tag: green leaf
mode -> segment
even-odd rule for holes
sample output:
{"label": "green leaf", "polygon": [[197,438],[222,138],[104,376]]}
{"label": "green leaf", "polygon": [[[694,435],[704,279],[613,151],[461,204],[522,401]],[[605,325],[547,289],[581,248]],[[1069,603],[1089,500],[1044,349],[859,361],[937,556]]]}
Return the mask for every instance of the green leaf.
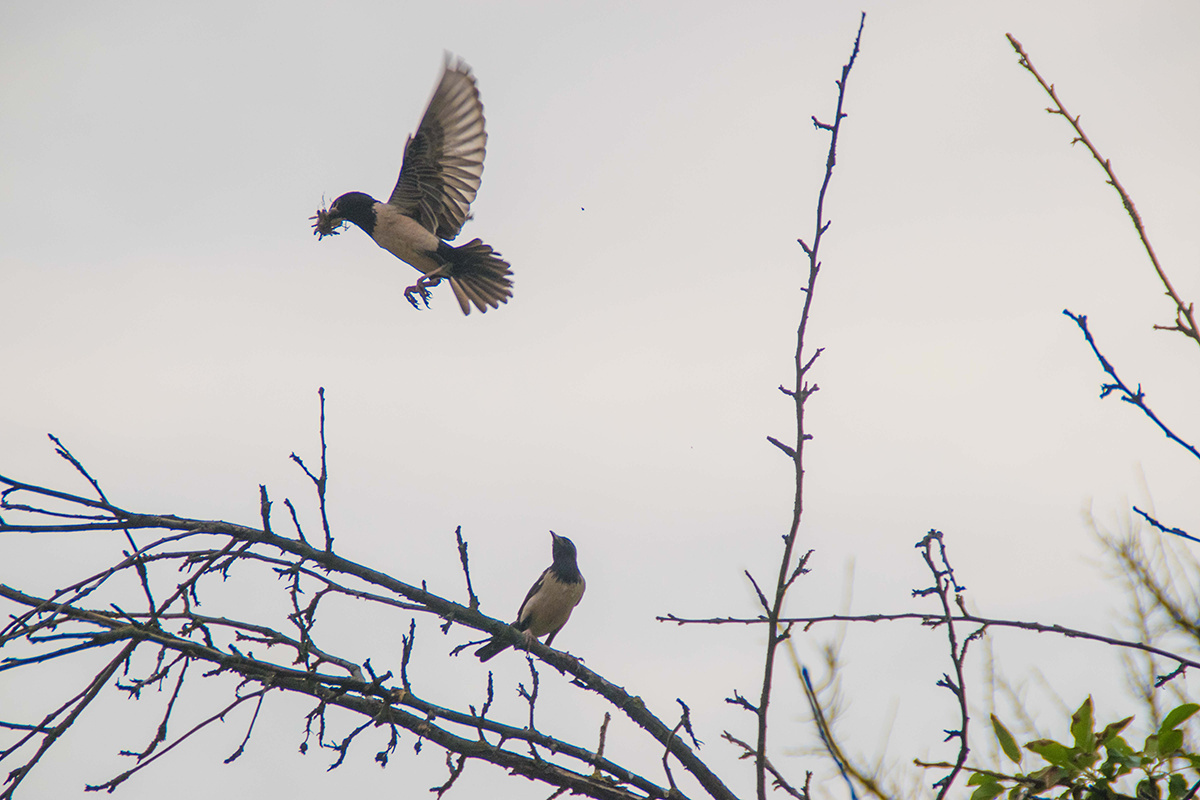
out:
{"label": "green leaf", "polygon": [[[1032,773],[1026,776],[1029,780],[1036,782],[1034,785],[1036,790],[1044,790],[1058,785],[1065,778],[1069,781],[1072,776],[1074,771],[1065,770],[1061,767],[1052,765]],[[1028,790],[1029,786],[1024,787]]]}
{"label": "green leaf", "polygon": [[1027,743],[1025,747],[1041,757],[1051,764],[1068,768],[1073,768],[1070,749],[1064,745],[1055,741],[1047,739],[1042,739]]}
{"label": "green leaf", "polygon": [[1164,719],[1159,729],[1160,736],[1165,732],[1176,728],[1199,710],[1200,710],[1200,705],[1193,703],[1187,703],[1177,707],[1169,712]]}
{"label": "green leaf", "polygon": [[1157,734],[1152,734],[1147,736],[1142,751],[1148,757],[1153,758],[1157,756],[1158,752],[1158,740],[1159,738]]}
{"label": "green leaf", "polygon": [[1122,731],[1135,718],[1131,716],[1122,720],[1110,724],[1103,729],[1097,738],[1101,744],[1107,746],[1110,740]]}
{"label": "green leaf", "polygon": [[1082,751],[1089,752],[1094,751],[1096,739],[1094,731],[1093,705],[1090,695],[1072,716],[1070,731],[1074,739],[1075,747]]}
{"label": "green leaf", "polygon": [[1105,745],[1110,757],[1117,757],[1123,760],[1128,760],[1135,752],[1133,748],[1120,735],[1112,735],[1106,738]]}
{"label": "green leaf", "polygon": [[1019,747],[1010,733],[1003,725],[994,713],[991,717],[992,726],[1001,748],[1005,755],[1012,761],[1019,764],[1022,758],[1022,754]]}
{"label": "green leaf", "polygon": [[978,796],[988,798],[992,798],[1003,792],[1005,788],[997,777],[991,774],[977,772],[971,774],[967,781],[967,785],[972,786],[979,786],[983,789],[996,791],[985,794],[981,794],[977,791],[972,797]]}
{"label": "green leaf", "polygon": [[1174,754],[1182,747],[1183,741],[1183,731],[1176,729],[1172,729],[1164,732],[1159,735],[1157,744],[1158,750],[1157,755],[1161,758],[1165,758]]}
{"label": "green leaf", "polygon": [[970,796],[970,800],[992,800],[1005,791],[1005,787],[998,782],[993,784],[987,784],[979,786]]}
{"label": "green leaf", "polygon": [[1168,795],[1171,800],[1177,800],[1185,795],[1189,787],[1188,782],[1181,774],[1172,774],[1168,780]]}
{"label": "green leaf", "polygon": [[1135,794],[1136,800],[1160,800],[1161,796],[1161,791],[1158,786],[1156,781],[1150,779],[1146,779],[1138,783]]}

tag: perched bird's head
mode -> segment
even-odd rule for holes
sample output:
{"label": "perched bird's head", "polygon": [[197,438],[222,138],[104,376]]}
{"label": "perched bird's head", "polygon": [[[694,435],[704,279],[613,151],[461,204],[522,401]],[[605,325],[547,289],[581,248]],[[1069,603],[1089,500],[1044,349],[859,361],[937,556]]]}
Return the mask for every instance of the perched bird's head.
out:
{"label": "perched bird's head", "polygon": [[348,221],[357,225],[369,235],[373,234],[376,218],[374,207],[377,201],[369,195],[361,192],[349,192],[337,198],[328,209],[322,209],[313,217],[316,221],[313,227],[319,237],[337,234],[339,226]]}
{"label": "perched bird's head", "polygon": [[567,563],[573,563],[576,561],[577,553],[576,547],[570,539],[564,536],[560,536],[551,531],[551,534],[553,543],[552,547],[553,561],[560,564]]}

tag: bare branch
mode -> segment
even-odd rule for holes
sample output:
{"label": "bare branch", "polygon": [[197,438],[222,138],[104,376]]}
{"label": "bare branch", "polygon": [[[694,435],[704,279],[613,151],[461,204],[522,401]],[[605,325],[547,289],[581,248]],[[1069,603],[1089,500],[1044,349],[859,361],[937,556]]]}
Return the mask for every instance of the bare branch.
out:
{"label": "bare branch", "polygon": [[1148,406],[1145,401],[1145,395],[1140,385],[1135,392],[1118,376],[1110,362],[1103,356],[1088,328],[1086,315],[1077,315],[1065,309],[1062,313],[1072,319],[1082,331],[1086,340],[1106,373],[1112,378],[1113,382],[1102,386],[1100,397],[1104,398],[1115,392],[1120,396],[1121,400],[1137,407],[1171,440],[1178,444],[1200,461],[1200,452],[1196,447],[1178,437]]}
{"label": "bare branch", "polygon": [[[1029,621],[989,618],[959,613],[950,618],[955,622],[978,625],[985,629],[991,627],[1015,628],[1040,633],[1051,633],[1123,648],[1139,650],[1165,658],[1188,667],[1200,667],[1200,662],[1179,654],[1141,642],[1124,640],[1054,624],[1047,624]],[[932,628],[947,622],[946,616],[917,613],[900,613],[896,614],[830,615],[806,617],[781,617],[777,622],[781,624],[792,623],[808,626],[824,623],[867,622],[873,623],[906,620],[915,621]],[[673,615],[655,617],[658,621],[671,622],[681,625],[689,624],[720,625],[726,624],[755,625],[765,624],[769,621],[761,617],[747,618],[683,618]]]}
{"label": "bare branch", "polygon": [[69,729],[76,719],[98,695],[100,691],[120,666],[125,663],[136,647],[137,642],[131,640],[122,649],[92,680],[85,691],[70,703],[71,709],[65,718],[51,729],[43,732],[44,736],[35,753],[25,764],[9,772],[6,782],[10,785],[0,795],[0,800],[11,800],[16,790],[24,778],[63,733]]}
{"label": "bare branch", "polygon": [[805,403],[818,387],[806,383],[805,375],[822,351],[818,348],[810,357],[806,348],[806,337],[817,280],[821,266],[819,255],[824,234],[828,231],[830,222],[825,219],[824,203],[837,159],[837,144],[841,124],[846,115],[844,111],[846,83],[858,55],[866,13],[861,16],[851,55],[841,70],[834,123],[828,124],[812,119],[817,128],[830,134],[824,177],[818,195],[816,206],[815,232],[810,245],[801,239],[797,239],[809,262],[807,285],[803,288],[804,300],[798,327],[795,354],[796,390],[790,394],[794,402],[796,418],[796,444],[789,446],[770,436],[767,440],[790,456],[794,464],[795,484],[793,515],[789,531],[785,536],[773,602],[765,604],[769,628],[765,653],[760,698],[757,708],[757,741],[754,750],[757,799],[767,799],[767,779],[768,715],[773,684],[777,648],[788,634],[777,630],[785,596],[799,572],[793,564],[793,552],[803,512],[804,486],[804,443],[812,437],[805,429]]}
{"label": "bare branch", "polygon": [[293,452],[290,457],[304,472],[314,484],[317,494],[323,529],[325,536],[325,552],[332,552],[333,540],[327,515],[326,494],[328,477],[327,468],[327,449],[325,431],[325,399],[324,388],[320,387],[318,391],[320,402],[320,421],[319,425],[321,449],[321,462],[320,475],[316,476],[307,468],[302,459]]}
{"label": "bare branch", "polygon": [[[955,676],[951,677],[945,674],[936,684],[947,689],[954,695],[959,707],[960,728],[946,731],[948,740],[956,737],[959,741],[958,755],[951,772],[934,783],[939,799],[946,797],[956,777],[961,773],[969,753],[968,735],[970,718],[965,686],[964,663],[971,638],[964,640],[960,649],[955,624],[956,619],[950,604],[950,594],[959,595],[963,589],[956,581],[947,557],[942,533],[931,529],[917,545],[928,568],[934,577],[935,583],[931,589],[913,592],[918,595],[936,594],[943,608],[942,618],[944,622]],[[958,607],[963,608],[960,601]]]}
{"label": "bare branch", "polygon": [[1061,116],[1069,122],[1076,134],[1071,144],[1082,143],[1105,173],[1108,183],[1117,193],[1138,234],[1140,240],[1167,294],[1175,304],[1175,324],[1168,326],[1155,325],[1157,329],[1178,331],[1200,345],[1200,332],[1197,328],[1193,304],[1185,302],[1177,293],[1162,267],[1150,242],[1144,226],[1131,198],[1117,178],[1109,160],[1100,154],[1080,125],[1080,117],[1069,114],[1059,98],[1053,85],[1046,82],[1035,68],[1020,42],[1011,34],[1006,34],[1008,40],[1019,56],[1019,64],[1031,74],[1051,99],[1054,105],[1046,111]]}
{"label": "bare branch", "polygon": [[1200,543],[1200,538],[1195,537],[1180,528],[1174,527],[1169,528],[1136,506],[1132,506],[1133,510],[1142,517],[1155,528],[1161,532],[1174,535]]}
{"label": "bare branch", "polygon": [[465,578],[469,602],[469,607],[474,610],[478,609],[480,604],[478,598],[474,593],[469,572],[468,551],[468,545],[462,536],[461,525],[456,527],[455,533],[456,537],[457,547]]}
{"label": "bare branch", "polygon": [[446,756],[446,764],[449,774],[447,781],[443,784],[437,787],[432,787],[430,791],[435,792],[439,800],[453,785],[458,778],[462,774],[467,758],[465,755],[459,755],[455,760],[454,755],[451,751],[447,751]]}

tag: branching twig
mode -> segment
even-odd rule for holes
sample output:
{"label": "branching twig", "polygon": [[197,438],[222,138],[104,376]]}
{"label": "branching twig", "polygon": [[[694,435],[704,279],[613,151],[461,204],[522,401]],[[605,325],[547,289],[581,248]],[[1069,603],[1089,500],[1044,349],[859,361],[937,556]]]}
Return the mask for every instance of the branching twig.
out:
{"label": "branching twig", "polygon": [[536,702],[539,690],[539,675],[534,660],[531,656],[527,655],[526,659],[531,675],[531,686],[528,690],[523,683],[518,685],[518,694],[527,701],[529,711],[528,714],[528,728],[533,731],[537,730],[534,719]]}
{"label": "branching twig", "polygon": [[325,431],[325,401],[324,388],[320,387],[318,391],[320,402],[320,424],[321,462],[320,475],[316,476],[307,468],[302,459],[293,452],[290,457],[305,473],[313,483],[316,489],[325,539],[325,552],[332,552],[333,546],[333,540],[328,519],[326,501],[326,493],[328,476],[327,469],[327,451]]}
{"label": "branching twig", "polygon": [[1178,331],[1200,345],[1200,332],[1197,328],[1193,304],[1187,303],[1178,295],[1160,263],[1146,233],[1143,223],[1130,197],[1116,176],[1109,161],[1100,154],[1080,125],[1080,117],[1069,114],[1058,97],[1054,85],[1046,82],[1035,68],[1019,41],[1011,34],[1006,34],[1010,43],[1019,56],[1019,64],[1029,72],[1053,101],[1053,106],[1046,109],[1049,113],[1060,115],[1070,123],[1076,135],[1071,144],[1082,143],[1106,174],[1107,182],[1117,192],[1126,211],[1130,217],[1146,252],[1167,294],[1175,304],[1176,323],[1169,326],[1155,325],[1157,329]]}
{"label": "branching twig", "polygon": [[[391,700],[391,691],[381,684],[386,677],[365,684],[353,663],[319,651],[303,632],[300,639],[291,639],[268,625],[196,614],[189,600],[196,591],[197,579],[234,556],[241,562],[260,562],[288,577],[290,587],[300,574],[321,581],[325,591],[340,591],[363,600],[428,611],[489,633],[512,630],[508,624],[338,556],[268,531],[222,522],[136,514],[110,504],[78,498],[105,515],[92,523],[110,531],[128,527],[167,530],[155,543],[165,546],[191,535],[226,537],[224,545],[213,549],[160,553],[143,550],[144,563],[179,563],[188,565],[189,577],[152,612],[95,611],[82,609],[60,599],[47,600],[0,585],[0,597],[31,609],[6,626],[4,637],[31,636],[49,624],[66,633],[64,626],[94,626],[99,631],[77,635],[94,648],[116,642],[131,648],[145,640],[188,658],[206,661],[214,668],[207,674],[234,672],[253,680],[310,694],[320,701],[309,722],[320,725],[320,742],[344,755],[355,738],[326,744],[324,714],[330,702],[351,692]],[[525,727],[510,726],[425,702],[408,692],[400,701],[415,712],[408,728],[429,739],[434,719],[497,733],[504,739],[524,741],[585,762],[589,771],[603,770],[603,778],[584,779],[543,760],[511,762],[514,754],[487,746],[487,761],[513,765],[519,773],[596,797],[632,797],[612,781],[635,787],[642,797],[665,797],[669,791],[616,764],[576,746]],[[578,684],[604,695],[662,743],[670,741],[670,729],[646,710],[641,701],[587,669],[575,659],[534,642],[529,650],[561,671],[573,673]],[[303,669],[265,662],[213,640],[213,631],[224,628],[233,631],[238,640],[285,645],[296,653]],[[671,739],[671,752],[720,799],[733,796],[683,742]],[[75,716],[60,729],[54,725],[55,716],[29,728],[26,737],[38,737],[47,748]],[[352,671],[348,678],[317,671],[316,663],[302,660],[309,655]],[[66,596],[79,598],[120,570],[112,567]],[[316,605],[293,602],[293,618],[306,627]],[[40,487],[21,485],[35,495],[73,503],[73,496]],[[357,590],[333,579],[338,575],[362,581],[392,595]],[[162,624],[185,623],[178,635],[146,625],[154,617]],[[396,726],[406,726],[385,715],[371,720],[390,726],[394,742]],[[131,690],[163,675],[161,668],[147,678],[133,681]],[[6,529],[38,526],[8,519]],[[257,551],[271,547],[285,556],[280,559]],[[440,739],[456,747],[459,739]],[[121,568],[133,568],[128,557]]]}
{"label": "branching twig", "polygon": [[1169,528],[1147,513],[1136,506],[1132,506],[1133,510],[1142,517],[1152,526],[1161,532],[1171,534],[1197,542],[1200,542],[1200,538],[1195,537],[1180,528],[1174,527]]}
{"label": "branching twig", "polygon": [[947,689],[954,695],[959,708],[960,726],[957,730],[946,730],[947,740],[956,737],[959,741],[959,752],[954,766],[950,773],[934,783],[934,788],[938,789],[938,800],[946,797],[956,777],[961,773],[969,752],[969,740],[968,736],[970,719],[965,685],[964,664],[968,647],[974,636],[967,637],[959,647],[955,623],[956,619],[951,607],[950,594],[954,593],[956,606],[961,609],[963,605],[961,595],[963,588],[957,582],[947,558],[942,533],[932,529],[916,546],[921,550],[922,556],[935,581],[934,586],[927,589],[914,591],[914,595],[921,596],[936,594],[942,606],[944,622],[950,650],[950,655],[955,674],[953,678],[945,674],[936,684]]}
{"label": "branching twig", "polygon": [[767,614],[768,631],[760,696],[757,708],[757,736],[755,752],[756,795],[759,800],[767,799],[767,776],[768,718],[778,646],[786,639],[787,631],[780,632],[778,625],[787,591],[801,571],[793,563],[793,553],[803,511],[804,465],[804,443],[812,437],[805,429],[805,403],[818,389],[817,384],[808,382],[807,375],[821,352],[820,347],[810,354],[806,349],[806,336],[820,265],[819,255],[821,243],[830,223],[825,217],[824,203],[836,163],[838,138],[842,121],[848,115],[843,111],[847,81],[858,54],[866,13],[861,17],[851,54],[836,84],[839,90],[833,123],[823,123],[813,118],[814,126],[830,134],[824,178],[818,194],[815,218],[815,231],[811,246],[802,239],[798,241],[809,261],[808,280],[803,290],[804,300],[799,321],[795,354],[795,389],[780,388],[794,400],[796,419],[796,438],[794,446],[786,445],[773,437],[767,440],[789,456],[793,463],[795,478],[794,508],[790,528],[785,536],[773,601],[769,603],[755,584]]}
{"label": "branching twig", "polygon": [[[1068,638],[1076,638],[1113,646],[1138,650],[1165,658],[1185,666],[1200,668],[1200,662],[1179,654],[1141,642],[1124,640],[1058,625],[1045,624],[1029,621],[989,618],[960,613],[950,618],[955,622],[978,625],[982,628],[997,627],[1022,629],[1033,632],[1058,634]],[[929,627],[938,627],[946,622],[945,616],[918,613],[843,615],[830,615],[807,617],[781,617],[778,623],[791,623],[807,626],[824,623],[914,621]],[[732,624],[753,625],[764,624],[768,621],[762,618],[685,618],[669,615],[657,617],[659,621],[681,624],[700,624],[713,625]]]}
{"label": "branching twig", "polygon": [[430,788],[430,792],[435,792],[439,800],[453,785],[458,778],[462,774],[467,758],[465,755],[459,755],[456,760],[452,752],[447,751],[446,756],[446,764],[449,776],[446,782],[439,786]]}
{"label": "branching twig", "polygon": [[0,800],[11,800],[18,786],[62,734],[66,732],[80,715],[98,695],[101,690],[117,669],[123,665],[135,649],[137,641],[130,641],[122,649],[92,680],[84,692],[71,702],[71,710],[63,720],[46,732],[34,755],[23,765],[11,771],[8,775],[6,781],[9,785],[0,796]]}
{"label": "branching twig", "polygon": [[1112,379],[1112,383],[1103,384],[1100,397],[1105,398],[1117,392],[1121,400],[1137,407],[1170,439],[1181,446],[1200,461],[1200,451],[1194,446],[1178,437],[1148,406],[1145,401],[1145,395],[1140,385],[1135,392],[1116,374],[1115,369],[1100,351],[1087,325],[1087,315],[1077,315],[1065,309],[1062,313],[1072,319],[1082,331],[1087,342],[1104,370]]}
{"label": "branching twig", "polygon": [[461,525],[456,527],[456,537],[457,547],[465,578],[468,595],[469,607],[474,610],[479,608],[479,601],[473,590],[469,569],[468,554],[468,546],[461,534]]}
{"label": "branching twig", "polygon": [[[93,488],[101,501],[107,503],[108,499],[97,481],[83,465],[54,434],[46,434],[54,443],[58,454],[86,479]],[[130,554],[135,560],[135,566],[143,592],[146,598],[149,609],[153,609],[155,606],[144,564],[138,559],[139,549],[130,531],[124,530],[125,537],[131,548]]]}

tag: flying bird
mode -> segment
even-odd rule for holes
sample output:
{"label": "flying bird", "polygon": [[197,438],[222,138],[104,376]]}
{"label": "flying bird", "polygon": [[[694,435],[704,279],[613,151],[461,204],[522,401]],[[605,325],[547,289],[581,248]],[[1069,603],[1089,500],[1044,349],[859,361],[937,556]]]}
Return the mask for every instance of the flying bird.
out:
{"label": "flying bird", "polygon": [[[549,634],[545,644],[550,646],[557,633],[566,623],[585,591],[586,584],[577,564],[577,551],[572,541],[551,531],[553,562],[540,576],[529,591],[521,605],[512,627],[524,632],[527,645],[537,638]],[[474,652],[481,661],[486,661],[510,646],[510,642],[494,636],[490,641]]]}
{"label": "flying bird", "polygon": [[424,274],[404,292],[407,300],[419,309],[418,295],[428,308],[430,288],[447,279],[465,316],[473,305],[483,312],[507,302],[512,295],[511,266],[478,237],[460,246],[449,245],[470,217],[469,208],[480,186],[487,137],[482,103],[471,70],[463,61],[446,59],[442,75],[415,134],[408,138],[399,177],[389,200],[385,204],[362,192],[347,192],[312,217],[318,238],[338,233],[345,222],[354,223],[383,248]]}

